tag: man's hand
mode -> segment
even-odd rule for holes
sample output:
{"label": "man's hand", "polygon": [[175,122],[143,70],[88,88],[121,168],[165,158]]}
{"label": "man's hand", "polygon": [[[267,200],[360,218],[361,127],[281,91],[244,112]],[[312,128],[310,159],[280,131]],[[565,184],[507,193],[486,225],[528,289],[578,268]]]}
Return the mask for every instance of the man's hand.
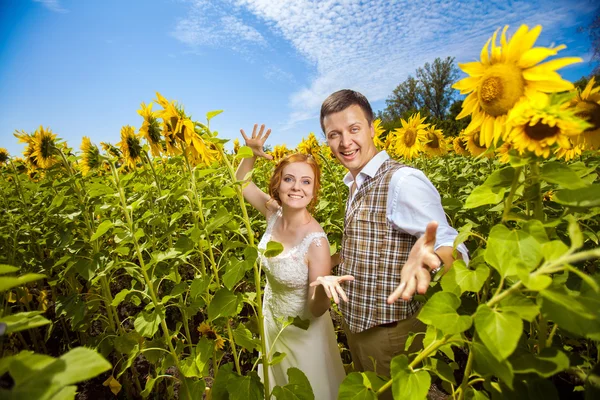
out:
{"label": "man's hand", "polygon": [[400,298],[407,301],[411,299],[416,292],[423,294],[427,292],[431,278],[431,271],[441,266],[440,260],[434,251],[434,246],[436,239],[436,233],[438,225],[437,221],[432,221],[427,226],[424,235],[416,241],[412,248],[407,261],[403,267],[401,273],[401,283],[391,295],[387,299],[388,304],[391,304]]}
{"label": "man's hand", "polygon": [[310,285],[311,287],[314,286],[322,285],[324,290],[326,294],[331,300],[332,296],[336,304],[339,304],[339,297],[340,297],[347,302],[348,298],[343,289],[341,288],[340,283],[346,281],[353,281],[354,279],[353,275],[349,275],[337,276],[330,275],[326,276],[320,276],[314,281]]}

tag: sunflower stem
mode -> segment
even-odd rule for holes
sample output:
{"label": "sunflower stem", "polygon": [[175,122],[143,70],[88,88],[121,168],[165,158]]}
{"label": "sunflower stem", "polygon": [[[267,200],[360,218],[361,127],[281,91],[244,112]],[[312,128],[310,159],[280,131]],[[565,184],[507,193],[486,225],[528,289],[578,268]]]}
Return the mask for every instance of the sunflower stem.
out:
{"label": "sunflower stem", "polygon": [[[132,236],[132,239],[138,259],[140,271],[146,284],[156,312],[158,313],[164,341],[168,348],[177,369],[181,374],[181,369],[177,352],[173,346],[170,333],[166,323],[164,312],[164,305],[159,301],[152,281],[147,271],[139,242],[134,233],[134,228],[133,219],[128,210],[124,191],[121,185],[116,168],[111,160],[109,163],[115,185],[118,191],[122,210],[125,216],[127,225]],[[187,384],[186,378],[180,380],[185,391],[186,397],[191,400],[191,394]]]}
{"label": "sunflower stem", "polygon": [[512,208],[515,194],[518,187],[522,169],[522,167],[516,167],[515,170],[513,179],[508,197],[506,199],[502,218],[502,222],[506,223],[509,219],[509,215]]}
{"label": "sunflower stem", "polygon": [[[254,282],[256,293],[256,307],[255,312],[257,317],[261,346],[261,353],[265,394],[265,400],[270,398],[268,366],[268,360],[262,303],[261,276],[261,272],[258,267],[258,259],[253,263]],[[241,185],[234,185],[237,195],[247,233],[250,246],[255,247],[254,233],[252,229],[245,202]],[[231,180],[235,183],[239,182],[235,176],[235,171],[227,156],[223,150],[222,146],[218,146],[221,156],[225,163],[229,172]]]}
{"label": "sunflower stem", "polygon": [[532,184],[531,182],[532,191],[534,192],[535,196],[533,200],[533,213],[534,217],[543,223],[545,222],[545,218],[543,210],[543,205],[542,198],[543,194],[541,193],[540,172],[539,163],[536,159],[530,162],[531,176]]}

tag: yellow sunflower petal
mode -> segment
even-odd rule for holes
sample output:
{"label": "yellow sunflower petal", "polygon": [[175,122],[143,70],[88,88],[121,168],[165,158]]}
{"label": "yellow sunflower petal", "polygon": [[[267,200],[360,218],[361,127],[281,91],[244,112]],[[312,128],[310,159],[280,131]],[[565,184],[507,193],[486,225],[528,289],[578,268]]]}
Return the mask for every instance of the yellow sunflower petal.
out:
{"label": "yellow sunflower petal", "polygon": [[556,50],[548,48],[542,47],[537,47],[529,50],[523,54],[517,64],[521,68],[525,69],[531,67],[549,57],[557,54]]}
{"label": "yellow sunflower petal", "polygon": [[562,68],[568,65],[584,61],[578,57],[565,57],[546,62],[535,67],[537,68],[554,71]]}
{"label": "yellow sunflower petal", "polygon": [[558,81],[562,79],[560,75],[556,72],[542,68],[539,66],[531,68],[524,70],[522,74],[525,79],[529,81]]}
{"label": "yellow sunflower petal", "polygon": [[524,34],[522,38],[521,37],[519,41],[518,48],[519,52],[522,53],[527,51],[532,48],[539,36],[543,28],[539,25],[537,25],[528,32]]}
{"label": "yellow sunflower petal", "polygon": [[492,39],[490,38],[483,47],[481,52],[480,54],[480,58],[482,63],[487,64],[489,63],[489,53],[488,55],[489,50],[489,46]]}
{"label": "yellow sunflower petal", "polygon": [[521,25],[517,30],[511,39],[506,48],[506,56],[508,61],[515,61],[519,54],[521,54],[520,47],[521,42],[522,38],[528,31],[528,25]]}
{"label": "yellow sunflower petal", "polygon": [[572,90],[574,86],[571,82],[562,79],[558,81],[534,81],[530,82],[529,86],[533,89],[543,92],[548,93],[558,92]]}
{"label": "yellow sunflower petal", "polygon": [[584,90],[581,94],[581,98],[586,99],[589,97],[595,84],[595,77],[592,77],[586,86]]}

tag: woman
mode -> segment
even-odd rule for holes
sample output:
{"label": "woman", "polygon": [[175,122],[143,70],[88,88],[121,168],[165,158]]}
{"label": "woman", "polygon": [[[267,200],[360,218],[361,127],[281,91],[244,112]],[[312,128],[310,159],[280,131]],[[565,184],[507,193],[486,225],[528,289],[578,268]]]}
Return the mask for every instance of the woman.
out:
{"label": "woman", "polygon": [[[320,169],[313,158],[303,154],[293,154],[283,159],[276,167],[269,185],[269,194],[264,193],[251,180],[243,189],[244,198],[268,219],[267,229],[259,244],[259,249],[265,250],[267,242],[274,241],[281,243],[284,249],[277,257],[261,259],[268,279],[264,294],[263,309],[266,341],[269,360],[276,353],[286,353],[282,361],[269,367],[269,390],[287,384],[287,369],[293,366],[302,370],[310,382],[316,399],[336,399],[339,386],[345,375],[331,319],[328,311],[331,297],[338,303],[339,298],[348,299],[338,283],[348,280],[353,280],[353,276],[331,277],[331,263],[328,240],[320,225],[311,215],[307,208],[315,206],[320,185]],[[273,158],[262,150],[271,130],[264,131],[265,126],[261,124],[260,131],[255,124],[250,138],[241,130],[246,145],[252,149],[254,157],[242,159],[235,176],[240,181],[252,170],[256,157]],[[307,331],[292,325],[283,328],[283,321],[287,321],[288,316],[311,320]]]}

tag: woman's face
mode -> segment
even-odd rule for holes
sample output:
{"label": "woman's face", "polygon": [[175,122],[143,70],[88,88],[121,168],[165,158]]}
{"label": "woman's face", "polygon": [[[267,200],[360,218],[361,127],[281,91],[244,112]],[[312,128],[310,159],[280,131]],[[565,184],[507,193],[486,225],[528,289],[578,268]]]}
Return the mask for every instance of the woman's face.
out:
{"label": "woman's face", "polygon": [[287,206],[293,208],[306,208],[313,198],[314,192],[314,182],[315,178],[313,170],[307,163],[301,162],[296,162],[288,165],[283,168],[281,180],[278,190],[280,200],[282,206]]}

